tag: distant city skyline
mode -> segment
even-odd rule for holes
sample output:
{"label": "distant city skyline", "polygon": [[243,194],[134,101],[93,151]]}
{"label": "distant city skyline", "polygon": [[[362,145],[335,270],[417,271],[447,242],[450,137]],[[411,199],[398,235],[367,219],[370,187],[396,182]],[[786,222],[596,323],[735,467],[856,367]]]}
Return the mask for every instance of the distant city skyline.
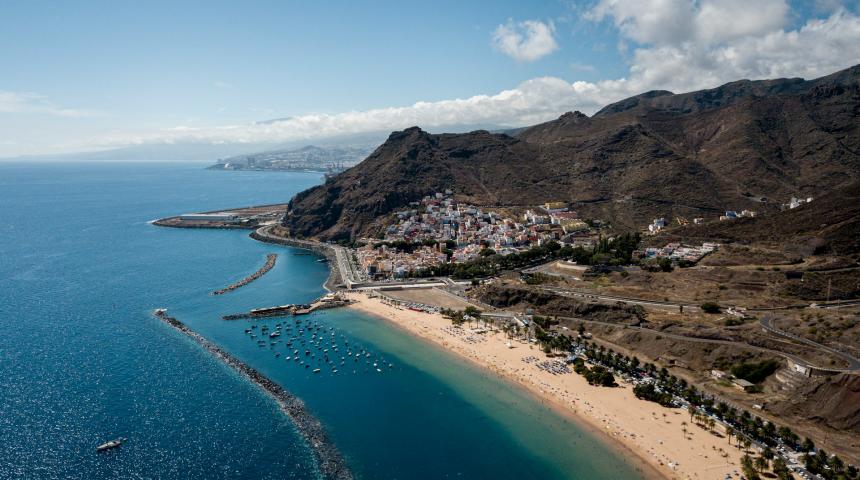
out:
{"label": "distant city skyline", "polygon": [[24,2],[4,4],[0,18],[0,157],[85,151],[144,144],[213,144],[274,143],[394,129],[464,124],[519,126],[549,120],[570,109],[591,113],[607,103],[654,88],[681,92],[711,87],[740,78],[818,77],[860,62],[860,2],[853,0],[788,1],[784,0],[618,0],[560,1],[534,2],[324,2],[149,2],[142,4],[111,2]]}

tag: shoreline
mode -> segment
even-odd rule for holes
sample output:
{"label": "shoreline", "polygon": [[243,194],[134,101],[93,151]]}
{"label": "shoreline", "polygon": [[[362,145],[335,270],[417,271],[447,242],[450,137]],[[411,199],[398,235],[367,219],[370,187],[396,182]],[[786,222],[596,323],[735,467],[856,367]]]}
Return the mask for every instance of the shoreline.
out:
{"label": "shoreline", "polygon": [[303,402],[278,384],[208,340],[177,319],[168,315],[165,310],[159,309],[152,314],[172,328],[185,335],[232,369],[260,388],[275,400],[282,412],[290,419],[313,453],[318,467],[323,478],[335,480],[353,480],[352,476],[343,457],[328,436],[320,421],[307,411]]}
{"label": "shoreline", "polygon": [[[703,479],[720,478],[740,468],[741,452],[727,442],[695,426],[681,409],[670,409],[637,398],[633,395],[631,386],[621,382],[621,386],[612,388],[590,386],[580,375],[572,373],[556,376],[521,362],[523,355],[543,357],[543,352],[517,340],[511,341],[515,348],[508,348],[502,333],[488,333],[485,341],[470,342],[441,330],[452,323],[440,315],[407,310],[389,305],[377,298],[371,298],[362,293],[351,293],[346,295],[355,302],[347,307],[380,319],[409,334],[457,356],[525,390],[546,406],[590,432],[600,441],[623,456],[646,479]],[[722,459],[719,448],[728,456]]]}
{"label": "shoreline", "polygon": [[339,269],[336,265],[337,260],[336,255],[332,248],[324,243],[306,240],[302,240],[272,235],[268,231],[268,227],[260,227],[252,231],[249,235],[252,239],[260,242],[281,245],[310,251],[327,259],[329,274],[326,280],[323,284],[323,288],[330,293],[337,290],[336,286],[343,282]]}
{"label": "shoreline", "polygon": [[[557,377],[520,362],[522,355],[543,357],[542,351],[515,339],[517,353],[512,356],[500,332],[483,335],[493,339],[476,346],[442,331],[452,323],[438,314],[411,311],[385,304],[381,300],[369,298],[366,292],[351,291],[345,294],[353,301],[348,307],[380,319],[403,331],[472,363],[531,395],[563,418],[574,422],[623,457],[635,471],[647,479],[710,479],[740,470],[740,451],[726,443],[721,434],[719,439],[690,423],[682,435],[680,424],[687,424],[686,412],[676,409],[670,409],[636,398],[628,384],[613,388],[591,386],[580,376],[573,373]],[[270,234],[269,227],[254,228],[249,236],[257,241],[307,250],[328,259],[329,263],[338,260],[332,246],[319,242],[287,238]],[[342,280],[339,268],[329,264],[329,275],[322,288],[332,292]],[[309,441],[313,449],[318,445]],[[494,348],[484,348],[491,344]]]}

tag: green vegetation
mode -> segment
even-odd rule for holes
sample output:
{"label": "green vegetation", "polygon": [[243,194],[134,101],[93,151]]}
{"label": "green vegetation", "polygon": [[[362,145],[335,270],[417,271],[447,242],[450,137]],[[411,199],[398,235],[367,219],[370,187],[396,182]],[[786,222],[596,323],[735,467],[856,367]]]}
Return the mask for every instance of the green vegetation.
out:
{"label": "green vegetation", "polygon": [[669,272],[673,271],[673,267],[672,260],[668,258],[660,258],[656,259],[650,260],[641,264],[641,268],[647,271],[656,272]]}
{"label": "green vegetation", "polygon": [[617,386],[614,376],[609,370],[601,366],[594,366],[590,369],[587,367],[582,359],[578,358],[574,361],[574,371],[584,377],[590,385],[610,387],[614,387]]}
{"label": "green vegetation", "polygon": [[[652,363],[642,363],[635,357],[625,356],[604,347],[586,341],[572,342],[584,348],[585,356],[596,366],[589,371],[582,359],[574,360],[574,370],[581,375],[591,374],[598,367],[617,374],[625,374],[635,378],[650,378],[648,382],[640,382],[632,389],[637,398],[655,402],[667,407],[675,407],[674,398],[679,397],[689,403],[688,413],[701,425],[713,430],[717,419],[725,425],[729,444],[735,437],[737,448],[749,448],[753,441],[765,445],[761,457],[744,461],[746,478],[776,477],[780,479],[791,478],[785,467],[785,463],[774,454],[773,448],[781,444],[793,450],[810,453],[805,458],[809,471],[822,475],[826,480],[859,480],[857,467],[846,464],[840,459],[821,450],[816,453],[814,443],[808,438],[801,443],[799,437],[788,426],[780,426],[732,406],[698,390],[683,379],[670,374],[666,368],[659,369]],[[773,474],[762,475],[770,464]],[[756,366],[767,362],[748,364]]]}
{"label": "green vegetation", "polygon": [[742,362],[731,367],[731,372],[734,376],[757,384],[762,382],[779,368],[779,363],[774,360],[766,360],[759,362]]}
{"label": "green vegetation", "polygon": [[634,394],[637,398],[650,401],[655,402],[665,407],[673,407],[674,405],[672,395],[666,392],[658,391],[654,384],[648,383],[646,384],[640,384],[635,386],[633,390]]}
{"label": "green vegetation", "polygon": [[794,478],[791,473],[790,470],[783,459],[778,457],[773,460],[772,465],[772,470],[779,480],[791,480]]}
{"label": "green vegetation", "polygon": [[552,276],[542,273],[538,272],[530,274],[525,274],[521,277],[525,283],[529,285],[537,285],[546,283],[552,280]]}
{"label": "green vegetation", "polygon": [[710,314],[717,314],[721,312],[721,308],[718,304],[711,302],[704,302],[700,307],[703,312]]}
{"label": "green vegetation", "polygon": [[803,459],[805,467],[812,474],[819,475],[827,480],[856,479],[860,476],[857,468],[851,465],[846,466],[843,460],[836,455],[830,456],[824,449],[820,449],[816,452],[811,452],[804,455]]}
{"label": "green vegetation", "polygon": [[374,243],[372,248],[377,249],[383,246],[407,253],[411,253],[424,246],[429,246],[433,247],[437,245],[438,242],[429,239],[418,242],[411,242],[403,240],[391,241],[383,241]]}
{"label": "green vegetation", "polygon": [[753,458],[746,454],[741,458],[741,468],[744,474],[744,477],[748,480],[760,480],[761,478],[759,474],[756,469]]}

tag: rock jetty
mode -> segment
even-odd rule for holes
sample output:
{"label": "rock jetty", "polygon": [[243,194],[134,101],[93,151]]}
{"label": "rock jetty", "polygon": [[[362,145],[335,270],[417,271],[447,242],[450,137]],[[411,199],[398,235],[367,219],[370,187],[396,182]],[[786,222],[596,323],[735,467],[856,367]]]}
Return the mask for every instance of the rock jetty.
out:
{"label": "rock jetty", "polygon": [[292,420],[297,430],[304,438],[312,450],[323,478],[334,480],[351,480],[353,477],[340,453],[333,444],[319,420],[309,413],[301,400],[267,377],[228,353],[193,330],[177,319],[168,315],[166,309],[159,309],[154,312],[155,316],[177,330],[186,335],[219,359],[268,393],[278,404],[282,412]]}
{"label": "rock jetty", "polygon": [[266,263],[261,268],[251,275],[243,279],[224,288],[212,292],[212,295],[220,295],[231,291],[237,289],[250,283],[261,277],[275,266],[277,258],[277,254],[271,253],[267,255]]}

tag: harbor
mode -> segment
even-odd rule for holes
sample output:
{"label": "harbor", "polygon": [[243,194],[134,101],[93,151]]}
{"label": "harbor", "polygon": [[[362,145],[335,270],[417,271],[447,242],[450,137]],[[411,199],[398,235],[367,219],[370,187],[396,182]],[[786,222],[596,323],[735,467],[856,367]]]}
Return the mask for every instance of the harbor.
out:
{"label": "harbor", "polygon": [[379,353],[342,333],[339,329],[313,318],[306,320],[297,317],[292,321],[280,321],[276,323],[266,323],[265,320],[254,324],[244,330],[245,336],[259,348],[267,349],[276,359],[283,359],[286,367],[310,372],[315,376],[322,374],[326,376],[359,375],[367,374],[376,375],[395,370],[394,363]]}
{"label": "harbor", "polygon": [[162,218],[150,222],[158,226],[174,228],[228,229],[239,229],[252,230],[264,225],[276,223],[287,209],[287,204],[271,204],[227,209],[223,210],[184,214],[175,216]]}
{"label": "harbor", "polygon": [[277,403],[283,413],[288,416],[312,450],[323,478],[335,480],[351,480],[353,476],[347,467],[346,462],[329,437],[319,420],[309,413],[300,399],[261,373],[230,354],[167,313],[167,309],[156,309],[153,315],[176,330],[186,335],[225,364],[269,394]]}
{"label": "harbor", "polygon": [[243,279],[224,288],[212,292],[212,295],[221,295],[242,287],[258,279],[268,272],[274,267],[277,260],[277,254],[271,253],[267,255],[265,264],[258,270],[251,275]]}

